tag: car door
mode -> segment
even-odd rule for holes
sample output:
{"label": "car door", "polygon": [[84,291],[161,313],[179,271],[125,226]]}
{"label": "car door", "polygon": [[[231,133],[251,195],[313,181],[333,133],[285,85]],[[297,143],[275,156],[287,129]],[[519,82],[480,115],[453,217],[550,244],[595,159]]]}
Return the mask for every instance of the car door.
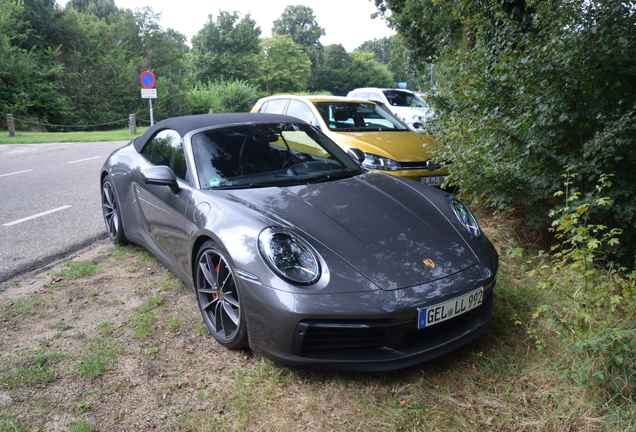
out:
{"label": "car door", "polygon": [[309,106],[303,101],[295,100],[290,100],[285,114],[291,116],[298,118],[306,122],[315,126],[319,126],[319,124],[316,117]]}
{"label": "car door", "polygon": [[[148,163],[146,167],[165,165],[173,171],[177,179],[179,190],[175,192],[169,186],[148,184],[140,177],[135,184],[135,188],[142,218],[150,239],[156,249],[180,269],[187,260],[186,212],[192,195],[192,188],[182,141],[179,133],[173,130],[162,130],[141,150],[141,154]],[[144,173],[144,166],[142,166],[140,175]]]}

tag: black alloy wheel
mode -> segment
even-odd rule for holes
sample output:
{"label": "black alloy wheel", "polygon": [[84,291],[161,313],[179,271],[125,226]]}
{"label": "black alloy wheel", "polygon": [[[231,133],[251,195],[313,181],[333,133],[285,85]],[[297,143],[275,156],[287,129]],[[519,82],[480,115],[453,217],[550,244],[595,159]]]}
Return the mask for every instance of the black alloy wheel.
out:
{"label": "black alloy wheel", "polygon": [[119,202],[110,176],[106,176],[103,181],[101,191],[103,216],[107,232],[111,240],[116,243],[121,245],[129,243],[125,235],[121,218]]}
{"label": "black alloy wheel", "polygon": [[195,281],[195,286],[199,307],[206,325],[213,336],[221,345],[231,349],[240,349],[248,346],[248,338],[244,314],[241,305],[239,290],[235,274],[226,257],[217,247],[214,242],[208,241],[203,246],[198,254]]}

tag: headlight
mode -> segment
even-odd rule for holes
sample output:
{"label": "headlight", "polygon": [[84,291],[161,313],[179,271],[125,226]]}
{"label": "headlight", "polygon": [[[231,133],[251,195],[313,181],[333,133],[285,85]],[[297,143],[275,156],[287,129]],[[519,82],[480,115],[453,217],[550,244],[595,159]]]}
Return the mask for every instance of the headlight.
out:
{"label": "headlight", "polygon": [[391,159],[379,156],[373,154],[365,153],[365,158],[361,165],[366,168],[372,169],[385,170],[391,171],[394,170],[400,170],[401,168],[399,163]]}
{"label": "headlight", "polygon": [[448,196],[447,201],[449,205],[453,211],[455,215],[462,225],[475,237],[480,238],[481,236],[481,230],[474,216],[466,206],[458,199],[452,196]]}
{"label": "headlight", "polygon": [[314,251],[305,241],[291,233],[280,228],[274,227],[268,227],[261,232],[258,239],[259,251],[264,259],[273,271],[283,278],[293,283],[304,285],[309,285],[317,282],[321,274],[320,264]]}

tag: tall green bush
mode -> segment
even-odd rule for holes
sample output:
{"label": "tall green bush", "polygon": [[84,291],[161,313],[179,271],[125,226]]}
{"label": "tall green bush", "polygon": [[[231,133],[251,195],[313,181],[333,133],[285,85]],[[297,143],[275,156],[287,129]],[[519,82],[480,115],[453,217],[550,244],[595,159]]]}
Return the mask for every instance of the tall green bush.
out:
{"label": "tall green bush", "polygon": [[608,176],[601,176],[593,193],[583,195],[577,187],[576,176],[571,168],[567,175],[566,189],[555,194],[565,201],[549,213],[553,219],[552,226],[557,242],[543,264],[530,273],[540,276],[539,287],[551,293],[549,297],[555,301],[539,308],[534,317],[547,317],[552,328],[573,356],[568,361],[567,375],[577,379],[580,384],[610,398],[617,398],[636,403],[636,271],[628,273],[610,261],[612,247],[618,243],[621,231],[591,222],[590,216],[596,208],[609,208],[615,204],[606,196],[612,185]]}
{"label": "tall green bush", "polygon": [[216,113],[241,112],[249,112],[256,101],[262,95],[256,87],[242,80],[236,80],[234,81],[219,81],[208,84],[199,84],[189,91],[187,95],[187,101],[189,108],[191,114],[199,114],[208,113],[211,108]]}
{"label": "tall green bush", "polygon": [[[460,182],[465,191],[472,192],[483,202],[495,208],[517,208],[538,223],[547,223],[549,209],[555,205],[554,193],[561,188],[559,178],[563,165],[574,165],[578,168],[577,187],[584,194],[594,190],[594,179],[605,173],[612,174],[614,187],[606,192],[614,203],[611,208],[595,207],[589,217],[596,223],[624,229],[622,262],[633,265],[636,236],[636,184],[633,180],[636,163],[636,34],[636,16],[630,3],[612,0],[546,1],[511,2],[485,1],[483,7],[463,10],[467,43],[443,46],[437,67],[438,92],[432,100],[440,116],[432,133],[449,147],[455,181]],[[518,9],[505,8],[514,3]]]}

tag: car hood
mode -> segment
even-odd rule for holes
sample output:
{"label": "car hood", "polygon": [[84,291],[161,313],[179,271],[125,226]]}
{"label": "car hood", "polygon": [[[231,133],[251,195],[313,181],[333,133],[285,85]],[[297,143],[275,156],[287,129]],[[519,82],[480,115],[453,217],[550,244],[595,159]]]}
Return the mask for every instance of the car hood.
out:
{"label": "car hood", "polygon": [[427,135],[411,131],[399,131],[383,132],[379,131],[377,132],[339,132],[337,133],[331,132],[327,134],[330,138],[346,150],[352,147],[357,148],[366,153],[371,153],[376,155],[390,158],[399,162],[423,162],[435,157],[435,148],[442,145],[438,141]]}
{"label": "car hood", "polygon": [[444,214],[417,190],[401,180],[384,174],[369,173],[349,179],[316,184],[281,188],[267,188],[236,191],[232,195],[250,207],[257,206],[276,223],[288,224],[303,232],[306,238],[320,243],[382,289],[391,290],[427,283],[459,272],[478,263],[478,259],[463,238],[449,222]]}

